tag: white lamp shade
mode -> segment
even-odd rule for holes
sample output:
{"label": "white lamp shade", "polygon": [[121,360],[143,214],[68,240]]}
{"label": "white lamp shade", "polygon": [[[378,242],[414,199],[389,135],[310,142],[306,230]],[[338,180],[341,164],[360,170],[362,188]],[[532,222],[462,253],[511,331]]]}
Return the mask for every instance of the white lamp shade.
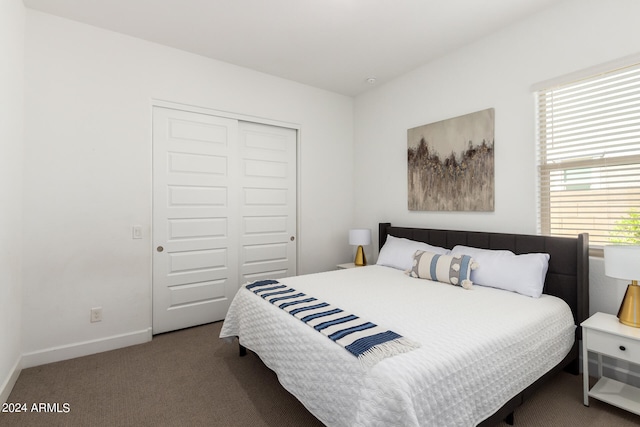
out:
{"label": "white lamp shade", "polygon": [[605,275],[614,278],[629,280],[640,280],[640,246],[622,245],[609,245],[604,247]]}
{"label": "white lamp shade", "polygon": [[351,229],[349,232],[349,245],[367,245],[371,244],[371,229]]}

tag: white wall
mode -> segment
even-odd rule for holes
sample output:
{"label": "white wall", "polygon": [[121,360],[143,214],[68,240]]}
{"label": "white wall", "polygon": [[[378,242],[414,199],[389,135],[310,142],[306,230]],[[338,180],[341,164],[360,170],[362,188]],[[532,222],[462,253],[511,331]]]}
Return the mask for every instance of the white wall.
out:
{"label": "white wall", "polygon": [[[26,45],[26,130],[24,202],[24,344],[25,366],[146,340],[151,326],[151,100],[157,99],[296,124],[301,132],[300,160],[299,273],[307,273],[330,269],[351,256],[345,237],[353,218],[353,99],[82,24],[29,10],[27,14]],[[103,306],[103,322],[90,324],[88,313],[93,306]],[[143,240],[131,240],[131,225],[143,225]]]}
{"label": "white wall", "polygon": [[0,59],[0,100],[0,403],[5,402],[20,370],[20,361],[22,337],[22,287],[21,283],[22,251],[22,183],[23,161],[23,128],[24,110],[23,99],[24,39],[25,11],[21,0],[0,1]]}
{"label": "white wall", "polygon": [[[534,100],[530,89],[533,84],[639,52],[640,28],[636,23],[640,12],[640,2],[632,0],[570,0],[432,62],[390,83],[357,97],[355,107],[355,220],[360,225],[377,229],[377,222],[388,221],[400,225],[440,228],[527,233],[536,233],[536,184]],[[410,212],[407,208],[407,129],[491,107],[495,108],[495,212],[485,213],[431,212]],[[591,312],[602,311],[616,314],[626,284],[603,277],[602,259],[591,258]]]}

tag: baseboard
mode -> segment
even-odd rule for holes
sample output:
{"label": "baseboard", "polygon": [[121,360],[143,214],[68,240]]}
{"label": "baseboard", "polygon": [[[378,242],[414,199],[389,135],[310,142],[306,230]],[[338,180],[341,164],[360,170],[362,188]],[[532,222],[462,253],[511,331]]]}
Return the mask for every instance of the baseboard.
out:
{"label": "baseboard", "polygon": [[13,388],[19,376],[22,369],[22,359],[19,357],[11,370],[9,375],[5,381],[0,387],[0,404],[6,403]]}
{"label": "baseboard", "polygon": [[22,368],[27,368],[93,354],[143,343],[151,341],[152,337],[152,329],[149,328],[139,331],[93,340],[61,346],[23,354],[22,357]]}

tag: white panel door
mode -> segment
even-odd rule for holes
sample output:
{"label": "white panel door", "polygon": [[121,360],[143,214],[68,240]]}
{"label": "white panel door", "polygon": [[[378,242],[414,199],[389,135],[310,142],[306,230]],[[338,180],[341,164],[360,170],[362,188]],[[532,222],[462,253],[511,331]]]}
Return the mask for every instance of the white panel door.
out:
{"label": "white panel door", "polygon": [[158,107],[153,108],[153,330],[154,334],[224,319],[230,303],[238,288],[238,257],[239,247],[237,232],[239,226],[237,121],[203,114]]}
{"label": "white panel door", "polygon": [[276,279],[296,274],[297,219],[296,212],[296,180],[297,130],[240,121],[239,128],[240,171],[239,181],[241,189],[240,202],[241,223],[240,228],[240,276],[242,283],[267,278]]}

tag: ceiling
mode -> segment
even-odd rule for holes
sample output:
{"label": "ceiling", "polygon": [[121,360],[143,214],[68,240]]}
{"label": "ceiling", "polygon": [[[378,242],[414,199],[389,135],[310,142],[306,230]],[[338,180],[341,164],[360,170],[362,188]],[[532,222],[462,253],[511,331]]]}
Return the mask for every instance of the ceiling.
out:
{"label": "ceiling", "polygon": [[[353,97],[375,85],[379,85],[414,69],[454,49],[461,47],[562,0],[249,0],[23,0],[27,7],[266,73]],[[377,79],[373,85],[366,81],[371,78]]]}

